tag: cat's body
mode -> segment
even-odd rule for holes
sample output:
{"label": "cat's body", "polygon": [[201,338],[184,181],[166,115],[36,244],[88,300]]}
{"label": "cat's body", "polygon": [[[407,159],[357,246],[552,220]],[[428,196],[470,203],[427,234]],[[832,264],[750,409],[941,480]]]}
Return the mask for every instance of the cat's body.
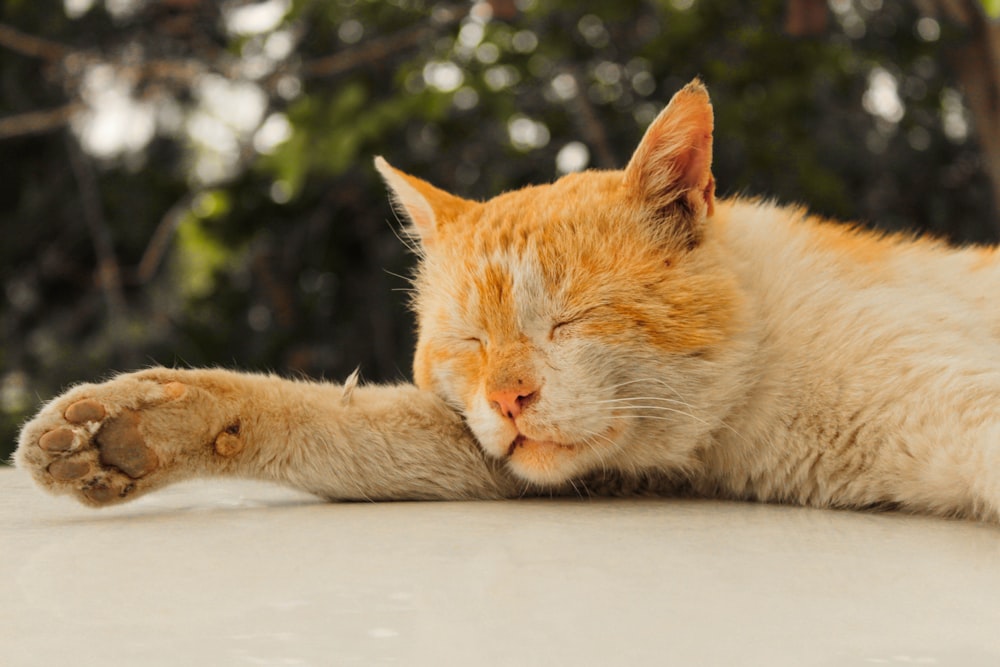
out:
{"label": "cat's body", "polygon": [[746,391],[725,414],[726,425],[699,454],[694,486],[701,492],[824,506],[895,504],[922,511],[994,514],[1000,497],[996,472],[1000,466],[1000,312],[992,306],[991,296],[1000,286],[1000,266],[992,249],[952,250],[939,243],[874,235],[808,219],[800,211],[753,202],[735,202],[717,211],[721,239],[750,313],[753,350],[742,377]]}
{"label": "cat's body", "polygon": [[[841,507],[900,506],[910,510],[994,519],[1000,511],[1000,316],[990,298],[1000,291],[1000,263],[992,249],[950,249],[937,242],[880,236],[812,219],[798,209],[745,200],[715,201],[711,167],[712,115],[706,92],[697,82],[678,93],[647,133],[625,171],[579,173],[477,204],[453,196],[376,161],[422,248],[414,301],[420,332],[413,374],[421,390],[358,387],[352,399],[334,408],[330,387],[215,371],[153,371],[74,389],[45,408],[23,431],[17,458],[43,485],[98,505],[119,501],[186,475],[234,474],[275,479],[330,497],[500,497],[535,491],[627,489],[650,480],[707,495]],[[170,435],[170,419],[200,424],[196,434]],[[461,414],[475,441],[444,405]]]}

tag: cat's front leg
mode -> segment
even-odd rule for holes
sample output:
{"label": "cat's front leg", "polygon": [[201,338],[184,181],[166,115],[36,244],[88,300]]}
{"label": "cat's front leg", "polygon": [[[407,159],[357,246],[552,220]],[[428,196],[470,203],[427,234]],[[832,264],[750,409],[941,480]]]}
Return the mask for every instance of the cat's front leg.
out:
{"label": "cat's front leg", "polygon": [[486,460],[459,417],[434,396],[408,385],[347,388],[325,383],[303,382],[229,371],[152,369],[120,376],[106,383],[79,385],[48,403],[22,430],[15,458],[18,467],[29,470],[37,483],[51,492],[72,495],[85,504],[96,506],[116,504],[185,478],[225,475],[272,480],[332,499],[365,499],[498,498],[516,494],[518,485],[497,465]]}

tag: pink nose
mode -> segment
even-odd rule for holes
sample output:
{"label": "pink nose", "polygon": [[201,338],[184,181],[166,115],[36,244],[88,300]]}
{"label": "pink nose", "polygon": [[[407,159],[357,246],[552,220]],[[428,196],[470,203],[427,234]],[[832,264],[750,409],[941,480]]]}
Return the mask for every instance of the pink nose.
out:
{"label": "pink nose", "polygon": [[487,398],[495,408],[503,415],[511,419],[517,418],[524,410],[527,406],[537,398],[538,391],[519,389],[513,389],[511,390],[495,390],[488,393]]}

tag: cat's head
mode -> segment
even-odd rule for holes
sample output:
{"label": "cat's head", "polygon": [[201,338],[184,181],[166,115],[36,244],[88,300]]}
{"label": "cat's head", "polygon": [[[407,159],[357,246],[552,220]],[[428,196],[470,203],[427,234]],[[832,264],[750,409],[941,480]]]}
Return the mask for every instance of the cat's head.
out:
{"label": "cat's head", "polygon": [[479,203],[453,196],[375,159],[399,210],[408,218],[420,257],[414,302],[419,328],[414,371],[416,384],[441,396],[461,412],[486,453],[507,461],[513,473],[538,484],[555,484],[601,467],[641,466],[650,439],[675,443],[678,465],[708,426],[716,351],[730,338],[736,307],[733,285],[705,247],[711,245],[709,220],[714,212],[714,180],[710,171],[713,117],[707,90],[696,80],[679,92],[649,128],[625,170],[591,171],[568,175],[551,184],[528,187]]}

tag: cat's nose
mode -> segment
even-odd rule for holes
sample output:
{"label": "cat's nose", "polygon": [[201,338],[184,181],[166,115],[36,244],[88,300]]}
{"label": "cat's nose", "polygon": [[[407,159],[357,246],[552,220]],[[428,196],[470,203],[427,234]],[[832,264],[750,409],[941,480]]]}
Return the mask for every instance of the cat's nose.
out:
{"label": "cat's nose", "polygon": [[537,399],[538,394],[537,390],[533,391],[520,389],[511,389],[493,390],[487,394],[487,399],[495,409],[503,415],[511,419],[517,418],[530,403]]}

